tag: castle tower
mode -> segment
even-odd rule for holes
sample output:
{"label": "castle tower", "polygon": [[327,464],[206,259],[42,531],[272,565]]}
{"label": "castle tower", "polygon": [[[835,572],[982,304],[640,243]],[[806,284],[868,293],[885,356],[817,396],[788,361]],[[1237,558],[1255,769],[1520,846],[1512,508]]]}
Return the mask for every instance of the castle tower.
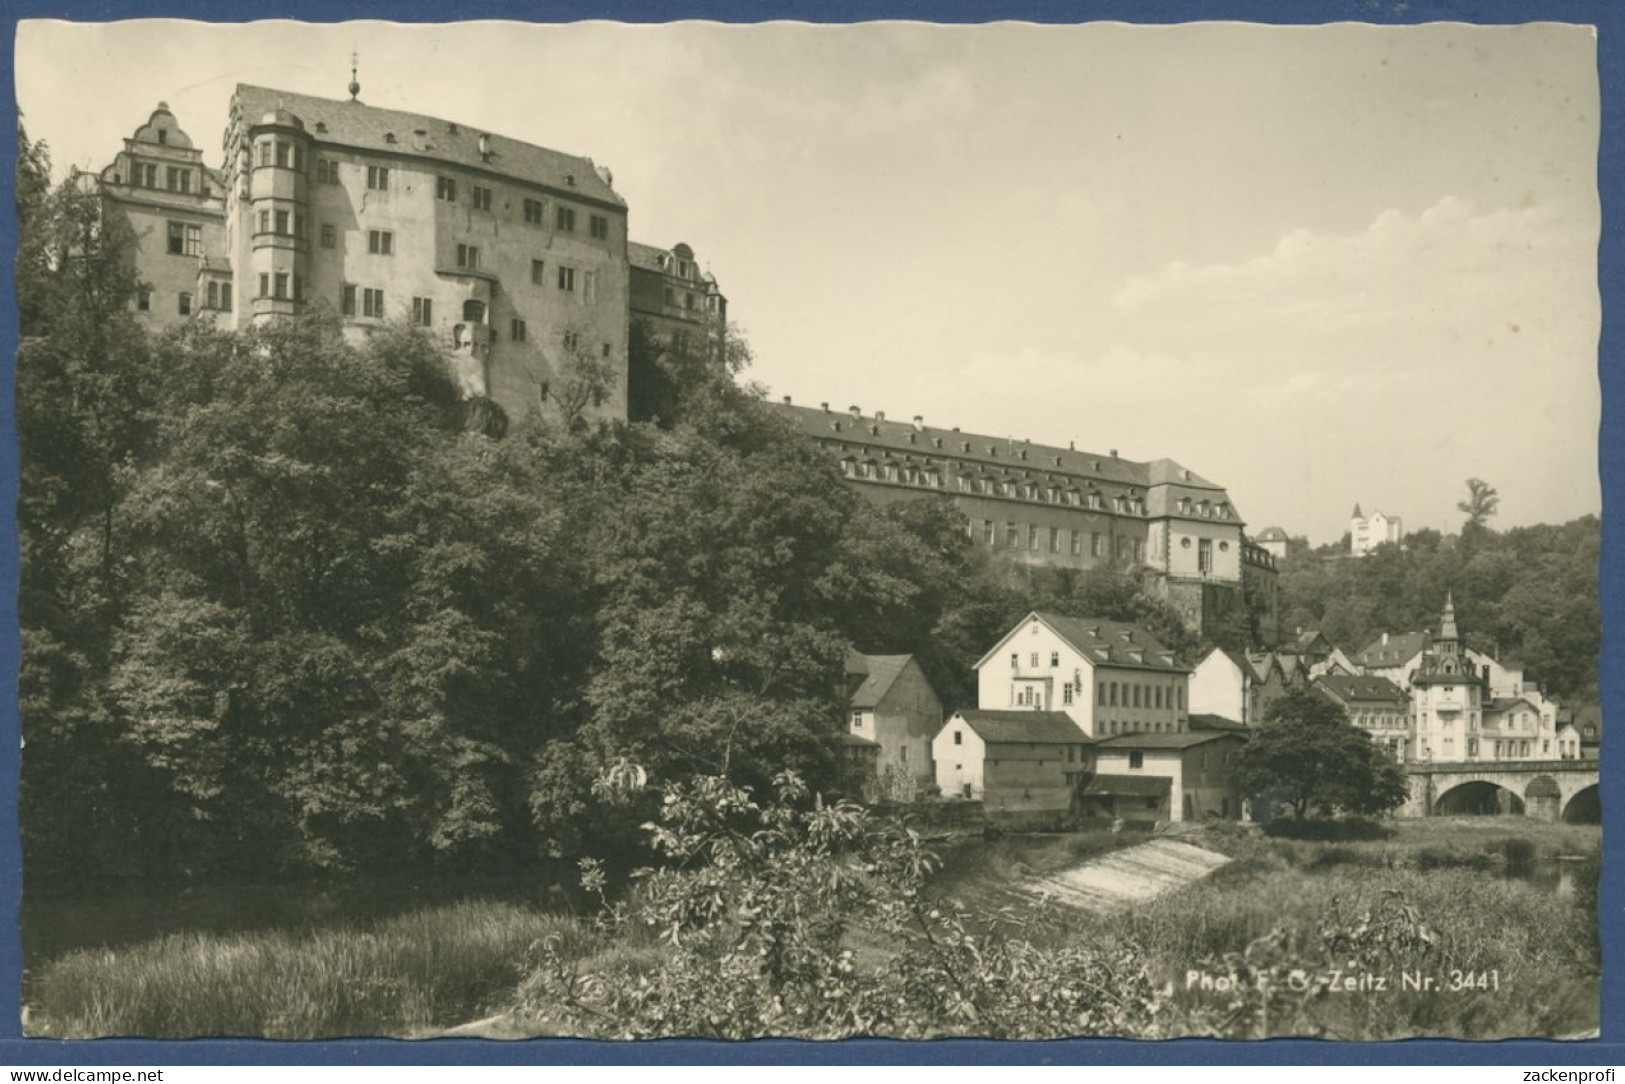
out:
{"label": "castle tower", "polygon": [[1441,655],[1456,656],[1460,654],[1459,635],[1456,623],[1452,592],[1447,591],[1447,599],[1441,615],[1439,633],[1434,643],[1435,650]]}
{"label": "castle tower", "polygon": [[300,312],[308,279],[309,245],[309,197],[307,185],[310,138],[301,119],[281,107],[266,113],[247,129],[245,140],[248,212],[245,228],[249,236],[249,263],[242,287],[253,292],[251,310],[255,323]]}

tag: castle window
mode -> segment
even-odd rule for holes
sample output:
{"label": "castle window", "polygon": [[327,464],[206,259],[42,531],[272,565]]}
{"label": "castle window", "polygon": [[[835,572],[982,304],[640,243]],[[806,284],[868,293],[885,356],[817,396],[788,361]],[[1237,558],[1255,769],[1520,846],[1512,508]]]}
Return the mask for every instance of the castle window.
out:
{"label": "castle window", "polygon": [[458,267],[469,270],[477,270],[479,266],[479,249],[475,246],[459,243],[456,248],[456,262]]}
{"label": "castle window", "polygon": [[275,273],[273,277],[274,285],[274,297],[277,299],[287,299],[289,296],[288,290],[289,282],[289,277],[287,273]]}
{"label": "castle window", "polygon": [[369,252],[373,254],[386,255],[392,255],[393,249],[393,231],[371,230],[369,234]]}
{"label": "castle window", "polygon": [[608,359],[612,357],[612,344],[608,342],[603,342],[601,353],[603,358]]}
{"label": "castle window", "polygon": [[1098,532],[1091,532],[1091,556],[1098,558],[1103,555],[1103,536]]}
{"label": "castle window", "polygon": [[436,199],[448,202],[457,202],[457,182],[453,177],[437,176]]}
{"label": "castle window", "polygon": [[525,223],[533,225],[541,225],[543,221],[543,203],[538,200],[526,198],[523,202],[523,215]]}
{"label": "castle window", "polygon": [[1136,562],[1143,563],[1145,554],[1145,545],[1143,541],[1136,540],[1134,543],[1134,559]]}
{"label": "castle window", "polygon": [[258,214],[258,233],[263,234],[270,232],[270,210],[261,210]]}
{"label": "castle window", "polygon": [[192,297],[191,293],[185,292],[181,292],[178,297],[177,311],[179,315],[186,316],[190,315],[192,310]]}
{"label": "castle window", "polygon": [[488,212],[491,208],[491,188],[475,185],[471,187],[471,201],[474,209]]}
{"label": "castle window", "polygon": [[1082,532],[1075,529],[1070,532],[1070,554],[1076,556],[1081,556],[1082,552]]}
{"label": "castle window", "polygon": [[146,287],[140,287],[137,292],[137,308],[141,311],[150,311],[151,299],[151,290]]}
{"label": "castle window", "polygon": [[317,163],[316,176],[318,183],[337,183],[337,179],[338,163],[325,159],[318,159]]}
{"label": "castle window", "polygon": [[290,213],[285,210],[278,210],[274,212],[275,218],[275,233],[279,235],[288,235],[290,232]]}
{"label": "castle window", "polygon": [[531,281],[537,285],[545,284],[545,266],[544,261],[533,259],[531,262]]}
{"label": "castle window", "polygon": [[583,271],[583,284],[582,299],[585,304],[594,304],[597,299],[597,273],[591,270]]}
{"label": "castle window", "polygon": [[367,189],[377,191],[389,191],[389,167],[369,165],[367,169]]}
{"label": "castle window", "polygon": [[223,311],[229,312],[232,308],[232,292],[230,283],[221,283],[219,295],[219,308]]}
{"label": "castle window", "polygon": [[416,325],[427,327],[432,326],[433,320],[432,298],[413,297],[412,323]]}
{"label": "castle window", "polygon": [[160,128],[157,131],[158,142],[161,144],[167,144],[167,129]]}
{"label": "castle window", "polygon": [[1069,682],[1063,685],[1063,691],[1062,700],[1063,706],[1072,706],[1074,689],[1072,684]]}
{"label": "castle window", "polygon": [[385,315],[384,292],[380,289],[364,288],[363,293],[363,316],[382,319]]}
{"label": "castle window", "polygon": [[1006,538],[1006,547],[1013,549],[1018,548],[1020,543],[1019,526],[1014,523],[1007,523],[1005,532]]}
{"label": "castle window", "polygon": [[202,254],[202,244],[201,225],[184,225],[184,254],[190,256],[198,256]]}
{"label": "castle window", "polygon": [[996,543],[996,531],[994,521],[990,520],[983,520],[983,536],[985,544],[992,546]]}
{"label": "castle window", "polygon": [[[354,317],[357,313],[356,296],[356,286],[348,284],[344,284],[341,290],[341,315]],[[266,275],[261,274],[261,295],[264,296]]]}
{"label": "castle window", "polygon": [[1051,527],[1049,530],[1049,552],[1056,553],[1060,552],[1060,546],[1061,532],[1058,527]]}
{"label": "castle window", "polygon": [[574,292],[575,286],[575,269],[561,264],[557,270],[557,283],[559,291]]}
{"label": "castle window", "polygon": [[464,301],[463,310],[463,320],[477,324],[484,324],[486,317],[486,308],[485,303],[477,299],[469,299]]}
{"label": "castle window", "polygon": [[692,311],[695,307],[695,296],[691,293],[685,293],[685,309]]}
{"label": "castle window", "polygon": [[579,336],[577,332],[573,330],[567,330],[562,333],[562,341],[565,349],[569,351],[573,352],[578,348],[579,342]]}
{"label": "castle window", "polygon": [[[1129,754],[1128,762],[1129,769],[1143,769],[1143,752],[1139,751],[1132,751]],[[1154,799],[1150,799],[1154,806]]]}
{"label": "castle window", "polygon": [[575,209],[561,206],[556,209],[555,223],[557,230],[568,232],[575,232]]}
{"label": "castle window", "polygon": [[170,255],[181,255],[184,251],[184,235],[183,224],[176,222],[169,222],[167,228],[167,250]]}
{"label": "castle window", "polygon": [[275,165],[284,169],[290,165],[290,145],[284,142],[278,141],[274,143],[275,151]]}
{"label": "castle window", "polygon": [[590,219],[590,235],[596,239],[607,239],[609,235],[609,221],[605,216],[593,215]]}
{"label": "castle window", "polygon": [[207,283],[207,295],[206,308],[213,309],[218,307],[218,301],[219,289],[218,284],[214,282]]}
{"label": "castle window", "polygon": [[527,335],[527,329],[526,320],[515,318],[510,321],[510,338],[516,342],[522,342],[526,341]]}
{"label": "castle window", "polygon": [[320,243],[322,247],[333,248],[336,246],[336,227],[330,223],[323,223],[320,228]]}
{"label": "castle window", "polygon": [[258,165],[263,167],[272,165],[273,145],[272,141],[267,140],[259,143],[259,158]]}

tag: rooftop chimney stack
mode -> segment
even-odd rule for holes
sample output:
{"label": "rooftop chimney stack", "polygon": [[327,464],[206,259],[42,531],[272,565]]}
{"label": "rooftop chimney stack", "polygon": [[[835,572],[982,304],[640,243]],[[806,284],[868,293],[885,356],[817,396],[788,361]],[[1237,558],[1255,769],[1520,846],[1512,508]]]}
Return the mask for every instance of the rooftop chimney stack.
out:
{"label": "rooftop chimney stack", "polygon": [[922,415],[915,415],[912,420],[914,429],[917,431],[922,431],[924,427]]}
{"label": "rooftop chimney stack", "polygon": [[857,405],[853,405],[849,407],[849,413],[854,420],[857,420],[861,418],[861,408]]}
{"label": "rooftop chimney stack", "polygon": [[788,395],[784,395],[782,399],[783,405],[792,405],[792,397]]}
{"label": "rooftop chimney stack", "polygon": [[877,423],[883,423],[885,420],[885,415],[884,411],[875,411],[874,418]]}

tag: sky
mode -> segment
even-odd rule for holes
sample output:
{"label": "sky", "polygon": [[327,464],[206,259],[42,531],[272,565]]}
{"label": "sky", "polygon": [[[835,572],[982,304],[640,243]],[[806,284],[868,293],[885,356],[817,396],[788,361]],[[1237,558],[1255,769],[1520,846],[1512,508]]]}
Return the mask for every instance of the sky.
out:
{"label": "sky", "polygon": [[20,23],[16,51],[17,96],[30,137],[48,140],[56,166],[101,169],[162,99],[216,167],[229,98],[238,81],[343,99],[355,49],[363,102],[435,116],[592,158],[612,169],[637,240],[666,247],[685,240],[717,278],[757,359],[747,375],[780,396],[990,434],[1151,459],[1168,457],[1225,486],[1253,533],[1273,524],[1322,544],[1342,536],[1353,504],[1403,517],[1407,528],[1459,529],[1466,478],[1484,478],[1500,492],[1499,528],[1598,513],[1598,86],[1594,35],[1589,27],[1134,25],[717,24],[223,24],[147,19],[113,24]]}

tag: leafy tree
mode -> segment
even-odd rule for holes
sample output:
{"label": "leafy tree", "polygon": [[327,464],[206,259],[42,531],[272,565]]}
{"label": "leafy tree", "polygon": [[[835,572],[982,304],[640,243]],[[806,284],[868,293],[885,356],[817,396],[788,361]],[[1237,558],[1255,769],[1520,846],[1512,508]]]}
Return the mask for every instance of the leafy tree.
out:
{"label": "leafy tree", "polygon": [[1350,724],[1343,709],[1321,694],[1306,690],[1291,690],[1273,703],[1264,724],[1257,729],[1238,757],[1237,780],[1248,793],[1261,796],[1278,795],[1292,807],[1295,819],[1302,820],[1312,808],[1327,816],[1336,813],[1377,814],[1399,806],[1407,796],[1407,783],[1399,766],[1360,729]]}
{"label": "leafy tree", "polygon": [[[770,802],[715,776],[665,788],[658,821],[645,826],[661,867],[641,871],[639,893],[604,910],[594,947],[612,951],[634,928],[649,928],[673,946],[656,968],[643,965],[624,951],[599,952],[587,966],[548,941],[520,994],[523,1009],[573,1033],[619,1038],[648,1038],[678,1035],[736,1039],[781,1035],[821,1038],[866,1035],[924,1038],[957,1034],[999,1038],[1152,1033],[1160,995],[1135,952],[1083,945],[1043,949],[1016,937],[980,936],[960,907],[930,898],[926,880],[939,863],[917,834],[896,822],[879,820],[851,802],[808,805],[809,791],[795,775],[781,774],[774,781]],[[845,941],[857,930],[889,946],[882,962],[862,962]],[[583,862],[583,885],[601,892],[606,882],[598,862]]]}
{"label": "leafy tree", "polygon": [[1478,478],[1469,478],[1466,483],[1469,493],[1467,500],[1458,502],[1458,510],[1468,515],[1467,523],[1475,528],[1485,528],[1488,520],[1498,512],[1499,497],[1495,488]]}

